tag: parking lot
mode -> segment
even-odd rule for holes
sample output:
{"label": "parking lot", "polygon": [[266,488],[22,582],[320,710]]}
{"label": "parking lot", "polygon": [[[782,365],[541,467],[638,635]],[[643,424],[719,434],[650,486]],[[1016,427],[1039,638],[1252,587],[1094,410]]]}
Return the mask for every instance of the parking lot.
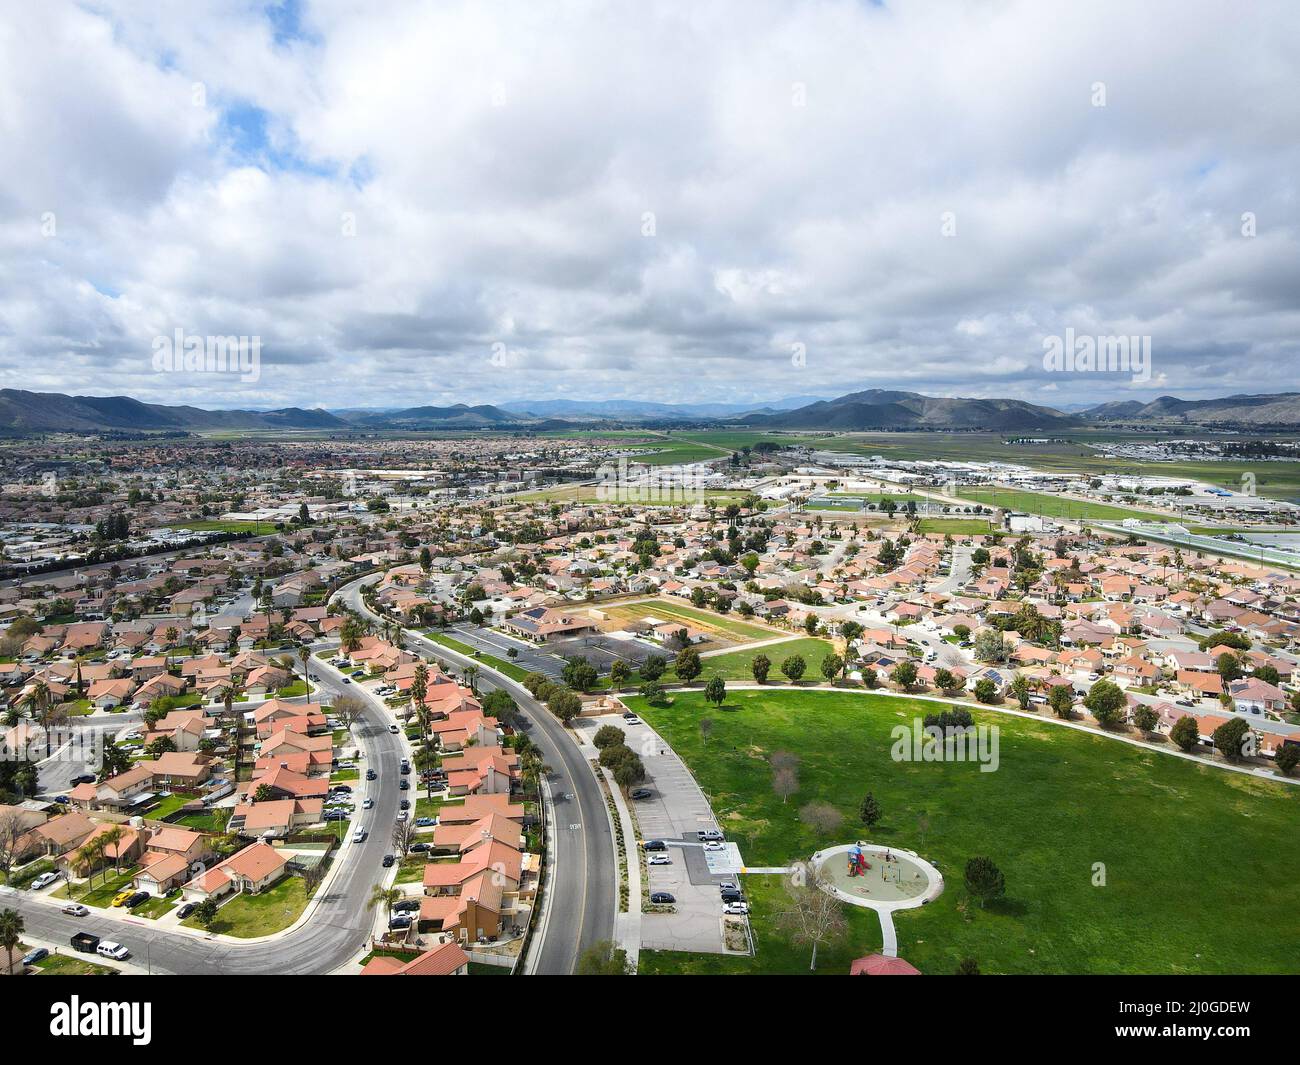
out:
{"label": "parking lot", "polygon": [[648,778],[642,786],[652,791],[650,797],[629,803],[637,819],[640,840],[664,839],[671,865],[648,865],[648,892],[668,892],[675,896],[675,913],[644,913],[641,923],[641,948],[724,953],[722,930],[722,904],[718,884],[727,879],[737,880],[742,858],[735,845],[727,841],[722,851],[706,851],[697,836],[698,831],[719,828],[708,801],[681,759],[644,723],[631,725],[615,714],[584,721],[584,728],[612,724],[624,730],[628,745],[642,756]]}

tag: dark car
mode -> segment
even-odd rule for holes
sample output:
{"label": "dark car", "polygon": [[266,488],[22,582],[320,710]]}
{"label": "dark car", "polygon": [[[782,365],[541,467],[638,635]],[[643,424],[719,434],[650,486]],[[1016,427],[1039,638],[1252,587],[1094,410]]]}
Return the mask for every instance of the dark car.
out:
{"label": "dark car", "polygon": [[335,810],[326,810],[322,816],[322,820],[327,822],[340,821],[345,821],[349,819],[349,815],[346,811],[335,809]]}
{"label": "dark car", "polygon": [[149,893],[145,891],[137,891],[128,898],[125,903],[125,908],[132,909],[143,904],[151,897]]}
{"label": "dark car", "polygon": [[394,912],[403,913],[409,913],[419,911],[421,904],[419,899],[403,899],[395,903],[393,907]]}
{"label": "dark car", "polygon": [[399,790],[405,791],[409,789],[410,785],[408,780],[406,778],[402,778],[399,782]]}
{"label": "dark car", "polygon": [[653,792],[647,788],[635,788],[630,793],[630,797],[635,800],[644,800],[653,797]]}
{"label": "dark car", "polygon": [[91,774],[80,774],[72,778],[71,782],[74,786],[84,784],[95,783],[96,779],[95,775]]}
{"label": "dark car", "polygon": [[181,905],[177,911],[177,919],[183,920],[191,915],[197,908],[198,903],[192,902],[188,902]]}
{"label": "dark car", "polygon": [[368,782],[377,779],[377,772],[373,769],[367,769],[365,774],[365,778]]}
{"label": "dark car", "polygon": [[401,799],[399,802],[399,809],[405,811],[410,809],[410,801],[407,799]]}
{"label": "dark car", "polygon": [[409,851],[412,853],[425,853],[432,849],[430,843],[418,842],[410,846]]}
{"label": "dark car", "polygon": [[22,965],[33,965],[49,957],[49,953],[48,949],[41,947],[37,947],[22,957]]}
{"label": "dark car", "polygon": [[650,900],[652,904],[671,904],[675,903],[675,896],[667,892],[655,892],[650,894]]}
{"label": "dark car", "polygon": [[391,930],[402,930],[409,929],[413,922],[413,918],[405,914],[391,918],[388,925]]}
{"label": "dark car", "polygon": [[382,866],[385,868],[390,868],[395,864],[396,858],[394,854],[385,854],[382,860]]}
{"label": "dark car", "polygon": [[744,901],[743,893],[736,888],[731,890],[723,890],[719,893],[723,902],[739,902]]}
{"label": "dark car", "polygon": [[668,845],[662,840],[654,840],[649,840],[644,843],[644,851],[665,851]]}
{"label": "dark car", "polygon": [[331,793],[338,793],[351,794],[352,788],[346,784],[337,784],[330,789]]}
{"label": "dark car", "polygon": [[409,773],[411,768],[409,760],[405,758],[403,758],[400,763],[400,771],[403,775]]}

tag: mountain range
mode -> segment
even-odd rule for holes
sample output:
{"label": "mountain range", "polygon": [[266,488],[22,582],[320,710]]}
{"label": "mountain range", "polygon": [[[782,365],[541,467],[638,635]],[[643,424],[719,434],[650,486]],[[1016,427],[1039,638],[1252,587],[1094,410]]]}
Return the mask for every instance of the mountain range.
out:
{"label": "mountain range", "polygon": [[1138,401],[1113,402],[1066,411],[1013,399],[938,397],[911,392],[870,389],[833,398],[791,397],[756,408],[741,404],[668,404],[622,400],[590,401],[560,400],[516,401],[500,405],[421,406],[388,410],[329,410],[292,407],[270,410],[219,410],[145,403],[126,396],[94,397],[0,389],[0,431],[12,435],[48,432],[93,432],[159,430],[201,431],[221,429],[362,431],[505,430],[523,431],[704,422],[753,428],[855,431],[920,429],[931,430],[1048,431],[1102,425],[1165,428],[1192,426],[1247,429],[1300,428],[1300,393],[1231,396],[1208,400],[1184,400],[1168,395],[1146,403]]}

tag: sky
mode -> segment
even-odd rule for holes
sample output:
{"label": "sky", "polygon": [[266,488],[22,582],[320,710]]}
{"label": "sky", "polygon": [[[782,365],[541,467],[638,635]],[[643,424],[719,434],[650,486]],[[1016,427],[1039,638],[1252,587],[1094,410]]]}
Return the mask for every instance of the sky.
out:
{"label": "sky", "polygon": [[[744,403],[881,388],[1070,405],[1172,394],[1191,398],[1300,389],[1300,15],[1293,2],[850,2],[846,0],[351,2],[208,0],[0,1],[0,386],[226,407],[382,407],[562,398]],[[1046,369],[1046,344],[1067,335],[1150,337],[1148,374]],[[257,374],[158,370],[157,337],[258,337]]]}

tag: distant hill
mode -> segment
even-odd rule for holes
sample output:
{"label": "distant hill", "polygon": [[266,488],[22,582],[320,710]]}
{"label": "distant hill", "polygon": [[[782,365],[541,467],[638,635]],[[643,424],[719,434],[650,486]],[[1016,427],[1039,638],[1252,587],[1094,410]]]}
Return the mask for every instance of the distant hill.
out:
{"label": "distant hill", "polygon": [[815,402],[788,412],[746,415],[736,421],[761,428],[844,430],[898,429],[967,429],[1016,430],[1034,428],[1060,428],[1081,424],[1078,418],[1047,407],[1038,406],[1018,400],[932,397],[910,392],[871,389],[845,395],[833,400]]}
{"label": "distant hill", "polygon": [[1185,400],[1170,396],[1162,396],[1148,403],[1133,401],[1107,403],[1089,408],[1082,414],[1091,421],[1149,425],[1174,424],[1231,426],[1237,428],[1258,428],[1280,426],[1300,426],[1300,393],[1252,395],[1242,394],[1207,400]]}
{"label": "distant hill", "polygon": [[690,421],[712,418],[723,418],[751,413],[759,407],[766,412],[777,412],[793,409],[816,401],[822,397],[800,396],[771,401],[765,404],[721,403],[692,403],[676,404],[635,400],[516,400],[501,405],[505,410],[518,414],[529,414],[544,417],[558,417],[574,420],[652,421],[663,422],[675,420]]}
{"label": "distant hill", "polygon": [[526,414],[516,414],[492,405],[467,406],[463,403],[447,407],[421,406],[400,410],[349,417],[349,422],[352,426],[376,429],[474,429],[498,427],[504,428],[530,426],[538,422],[539,418]]}
{"label": "distant hill", "polygon": [[147,404],[126,396],[106,397],[74,396],[58,393],[41,393],[4,388],[0,393],[0,431],[15,433],[71,431],[76,432],[153,430],[268,429],[297,429],[348,428],[348,423],[321,409],[287,408],[269,411],[232,410],[212,411],[194,407]]}

